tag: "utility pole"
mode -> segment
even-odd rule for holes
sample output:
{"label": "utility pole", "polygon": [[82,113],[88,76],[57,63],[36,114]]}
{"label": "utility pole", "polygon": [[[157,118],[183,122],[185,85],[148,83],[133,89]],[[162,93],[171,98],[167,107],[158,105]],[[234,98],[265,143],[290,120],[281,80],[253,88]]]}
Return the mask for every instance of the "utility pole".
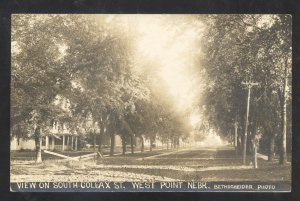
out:
{"label": "utility pole", "polygon": [[249,109],[250,103],[251,89],[253,86],[257,86],[259,84],[254,82],[249,81],[251,82],[242,82],[242,84],[246,86],[248,89],[247,105],[246,120],[245,130],[243,146],[243,165],[247,164],[246,163],[246,159],[247,137],[248,127]]}

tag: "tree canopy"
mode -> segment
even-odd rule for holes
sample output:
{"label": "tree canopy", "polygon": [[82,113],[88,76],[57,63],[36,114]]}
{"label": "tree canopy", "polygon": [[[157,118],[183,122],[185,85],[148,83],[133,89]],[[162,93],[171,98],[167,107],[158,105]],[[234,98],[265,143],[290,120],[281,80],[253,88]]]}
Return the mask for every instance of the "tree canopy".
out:
{"label": "tree canopy", "polygon": [[[180,140],[186,140],[193,129],[206,136],[209,129],[213,129],[217,134],[230,141],[233,135],[234,127],[238,123],[238,135],[239,141],[243,140],[246,125],[247,91],[243,82],[255,82],[259,84],[251,89],[249,128],[249,141],[259,136],[262,150],[268,152],[271,161],[275,152],[280,152],[282,164],[286,161],[286,141],[291,139],[291,15],[187,15],[145,16],[138,18],[134,16],[96,15],[25,15],[19,14],[12,17],[12,59],[11,82],[11,134],[23,138],[35,138],[38,155],[41,151],[39,146],[42,135],[48,134],[53,120],[67,122],[72,132],[98,134],[99,153],[105,136],[109,136],[113,145],[115,135],[120,135],[123,142],[123,151],[125,155],[126,143],[130,137],[133,151],[133,138],[150,139],[151,143],[157,138],[176,146]],[[192,115],[201,116],[195,125],[191,125],[190,119]]]}

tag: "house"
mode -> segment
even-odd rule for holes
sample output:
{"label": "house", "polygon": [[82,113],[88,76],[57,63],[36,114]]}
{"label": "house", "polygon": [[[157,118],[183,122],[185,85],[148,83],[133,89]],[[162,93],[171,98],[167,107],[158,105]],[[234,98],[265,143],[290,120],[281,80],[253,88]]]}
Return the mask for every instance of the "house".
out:
{"label": "house", "polygon": [[[53,119],[50,123],[49,130],[46,132],[42,133],[41,142],[41,148],[45,150],[77,150],[78,144],[78,135],[76,132],[72,132],[68,129],[66,124],[59,122]],[[24,149],[33,150],[35,149],[35,141],[32,135],[29,139],[25,139],[14,137],[12,137],[10,147],[11,150],[20,150]],[[57,108],[63,111],[67,114],[71,112],[70,109],[70,101],[62,96],[57,94],[53,103]],[[34,133],[31,131],[31,135]]]}
{"label": "house", "polygon": [[67,127],[66,124],[60,123],[57,121],[52,121],[52,127],[49,132],[49,133],[44,135],[41,142],[42,144],[42,149],[51,150],[63,150],[61,151],[70,150],[77,150],[78,148],[78,134],[75,132],[72,133]]}
{"label": "house", "polygon": [[[60,124],[56,121],[52,121],[53,124],[52,128],[50,128],[48,133],[42,133],[41,148],[44,150],[59,150],[63,151],[68,150],[77,150],[78,148],[78,135],[75,131],[75,133],[71,133],[64,124]],[[26,140],[26,139],[21,138],[17,139],[17,137],[12,137],[10,145],[10,150],[34,150],[35,148],[35,140],[31,138]]]}

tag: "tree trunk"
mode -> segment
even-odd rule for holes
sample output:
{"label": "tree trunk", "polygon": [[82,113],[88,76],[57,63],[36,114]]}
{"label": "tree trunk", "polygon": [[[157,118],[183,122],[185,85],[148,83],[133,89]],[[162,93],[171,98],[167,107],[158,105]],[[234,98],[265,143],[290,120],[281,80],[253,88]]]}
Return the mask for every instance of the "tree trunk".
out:
{"label": "tree trunk", "polygon": [[253,148],[253,164],[255,169],[259,168],[258,167],[257,158],[257,146],[255,142],[255,141],[254,139]]}
{"label": "tree trunk", "polygon": [[[67,143],[67,149],[69,149],[70,145],[70,136],[67,136],[66,145]],[[71,144],[71,151],[73,147],[73,141]]]}
{"label": "tree trunk", "polygon": [[126,151],[126,137],[124,136],[122,136],[122,155],[125,155]]}
{"label": "tree trunk", "polygon": [[75,140],[75,151],[79,150],[78,149],[78,137],[76,135]]}
{"label": "tree trunk", "polygon": [[94,129],[93,138],[93,149],[95,153],[96,151],[96,133]]}
{"label": "tree trunk", "polygon": [[150,152],[152,152],[152,146],[153,140],[152,142],[152,137],[150,137]]}
{"label": "tree trunk", "polygon": [[244,133],[244,129],[243,126],[240,130],[239,137],[239,148],[240,152],[239,152],[242,156],[243,152],[243,144],[244,138],[243,131]]}
{"label": "tree trunk", "polygon": [[134,138],[133,134],[131,135],[130,136],[131,150],[131,154],[134,154]]}
{"label": "tree trunk", "polygon": [[36,130],[35,128],[35,132],[34,134],[35,138],[36,154],[36,163],[38,163],[42,162],[41,149],[41,130],[40,126],[37,126]]}
{"label": "tree trunk", "polygon": [[286,164],[287,162],[286,144],[286,134],[287,120],[286,111],[287,93],[287,83],[288,75],[287,77],[288,72],[288,68],[286,63],[285,70],[285,75],[284,84],[283,93],[282,108],[282,112],[281,110],[282,116],[282,134],[281,139],[282,137],[281,146],[281,150],[279,163],[282,164]]}
{"label": "tree trunk", "polygon": [[105,123],[101,122],[100,127],[100,132],[98,144],[98,152],[102,154],[102,144],[104,133],[104,124]]}
{"label": "tree trunk", "polygon": [[275,145],[275,127],[273,131],[268,128],[270,127],[267,127],[265,128],[267,136],[269,136],[269,143],[268,156],[268,160],[269,162],[273,162],[274,161]]}
{"label": "tree trunk", "polygon": [[253,154],[253,148],[252,144],[251,140],[252,142],[251,137],[252,133],[250,130],[248,133],[249,136],[248,137],[246,146],[247,146],[246,150],[246,154],[248,155],[251,154],[249,155]]}
{"label": "tree trunk", "polygon": [[237,143],[238,139],[237,141],[238,137],[238,130],[237,132],[238,128],[238,124],[239,123],[235,122],[234,127],[234,142],[235,154],[237,154],[238,150],[237,146],[238,147]]}
{"label": "tree trunk", "polygon": [[104,134],[104,130],[106,126],[107,129],[106,125],[107,119],[107,114],[104,112],[100,114],[99,124],[100,126],[100,134],[99,136],[98,151],[101,155],[102,153],[102,146]]}
{"label": "tree trunk", "polygon": [[115,141],[115,134],[113,131],[110,135],[110,142],[111,140],[110,147],[110,156],[113,156],[114,155]]}
{"label": "tree trunk", "polygon": [[173,139],[173,148],[176,148],[176,140],[174,136]]}
{"label": "tree trunk", "polygon": [[62,138],[62,151],[66,150],[65,149],[65,135],[63,135]]}
{"label": "tree trunk", "polygon": [[141,141],[141,152],[144,152],[144,139],[141,135],[140,137]]}
{"label": "tree trunk", "polygon": [[167,149],[169,149],[169,140],[168,138],[166,142],[167,144]]}
{"label": "tree trunk", "polygon": [[173,137],[173,148],[176,148],[176,137]]}
{"label": "tree trunk", "polygon": [[259,143],[258,139],[257,138],[257,129],[256,125],[253,125],[251,130],[252,132],[252,147],[253,161],[254,169],[258,168],[257,159],[257,150]]}
{"label": "tree trunk", "polygon": [[55,137],[52,137],[51,146],[51,150],[54,150],[55,146]]}
{"label": "tree trunk", "polygon": [[239,132],[239,128],[238,127],[237,138],[237,153],[239,154],[241,150],[241,136],[240,133],[242,132]]}

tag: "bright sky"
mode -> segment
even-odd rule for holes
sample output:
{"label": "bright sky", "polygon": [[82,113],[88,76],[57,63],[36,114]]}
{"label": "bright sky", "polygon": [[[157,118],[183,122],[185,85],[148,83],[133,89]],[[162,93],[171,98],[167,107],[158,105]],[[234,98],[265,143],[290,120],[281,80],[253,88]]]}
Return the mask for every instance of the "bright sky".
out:
{"label": "bright sky", "polygon": [[[137,47],[139,56],[139,58],[143,58],[152,59],[158,63],[159,63],[158,69],[159,75],[166,84],[168,89],[167,93],[169,93],[172,100],[175,104],[178,111],[188,110],[198,98],[199,94],[199,89],[197,89],[197,80],[192,79],[193,75],[191,70],[193,61],[191,61],[191,53],[195,52],[196,48],[195,43],[198,36],[199,38],[199,33],[194,29],[188,29],[183,31],[178,29],[176,22],[172,21],[169,22],[165,19],[162,20],[162,15],[140,15],[135,18],[137,21],[137,28],[140,34],[139,35]],[[197,118],[193,118],[191,123],[194,124]],[[180,31],[178,35],[175,34]],[[177,32],[173,31],[177,29]]]}
{"label": "bright sky", "polygon": [[[114,18],[118,18],[123,25],[122,30],[128,31],[136,41],[136,62],[142,65],[135,65],[136,68],[152,68],[157,74],[156,79],[158,83],[162,82],[161,92],[169,95],[169,99],[179,113],[189,111],[190,115],[190,124],[195,127],[200,120],[199,115],[193,108],[195,104],[199,101],[199,97],[202,89],[200,83],[204,83],[205,79],[197,77],[193,71],[196,67],[198,72],[201,66],[195,66],[194,57],[196,52],[201,52],[199,45],[199,39],[201,39],[202,30],[201,24],[192,17],[187,15],[166,15],[141,14],[137,15],[105,15],[107,23],[111,23]],[[151,64],[147,66],[147,61]]]}

